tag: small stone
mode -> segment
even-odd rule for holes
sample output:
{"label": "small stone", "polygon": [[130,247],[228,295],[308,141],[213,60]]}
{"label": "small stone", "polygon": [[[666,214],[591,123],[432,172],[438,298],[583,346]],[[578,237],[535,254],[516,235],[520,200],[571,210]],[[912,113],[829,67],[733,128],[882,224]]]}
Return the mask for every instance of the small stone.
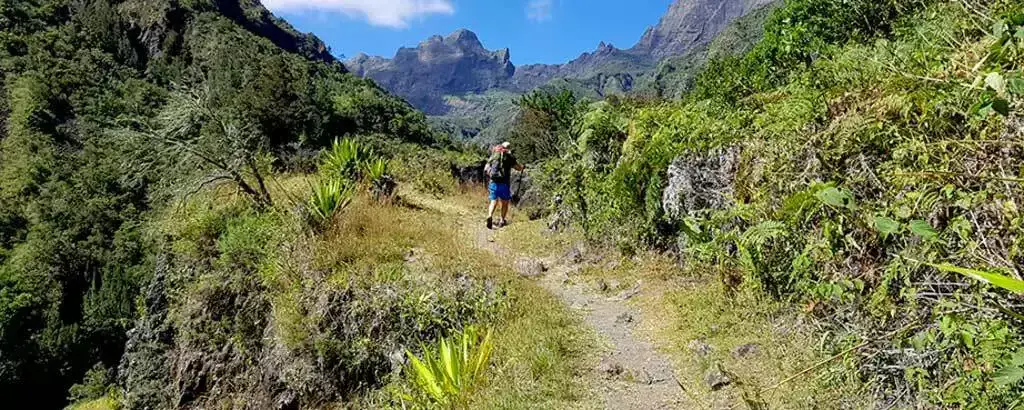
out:
{"label": "small stone", "polygon": [[608,286],[610,290],[617,290],[621,288],[621,282],[617,281],[619,280],[612,280],[608,281]]}
{"label": "small stone", "polygon": [[717,391],[731,384],[733,380],[722,369],[720,365],[716,365],[709,371],[705,377],[705,384],[714,391]]}
{"label": "small stone", "polygon": [[603,279],[598,279],[595,285],[596,289],[600,292],[606,292],[609,290],[609,286],[608,282]]}
{"label": "small stone", "polygon": [[618,315],[616,319],[616,323],[622,324],[631,323],[635,320],[632,314],[628,312],[625,312],[619,315]]}
{"label": "small stone", "polygon": [[624,372],[624,368],[618,363],[603,363],[597,368],[598,372],[604,375],[609,378],[613,378],[622,375]]}
{"label": "small stone", "polygon": [[584,255],[586,251],[586,246],[583,242],[579,242],[570,247],[564,258],[570,263],[575,264],[583,263],[584,259]]}
{"label": "small stone", "polygon": [[630,299],[640,293],[640,285],[638,284],[630,289],[624,290],[618,294],[617,299],[624,301]]}
{"label": "small stone", "polygon": [[739,359],[743,359],[758,355],[760,347],[757,343],[750,343],[739,346],[732,351],[732,357]]}
{"label": "small stone", "polygon": [[526,258],[520,258],[515,262],[514,267],[516,272],[525,277],[537,277],[543,275],[546,270],[546,268],[543,263],[536,259]]}
{"label": "small stone", "polygon": [[708,344],[702,339],[695,339],[690,341],[687,347],[690,351],[696,354],[700,358],[705,358],[714,351],[713,347]]}

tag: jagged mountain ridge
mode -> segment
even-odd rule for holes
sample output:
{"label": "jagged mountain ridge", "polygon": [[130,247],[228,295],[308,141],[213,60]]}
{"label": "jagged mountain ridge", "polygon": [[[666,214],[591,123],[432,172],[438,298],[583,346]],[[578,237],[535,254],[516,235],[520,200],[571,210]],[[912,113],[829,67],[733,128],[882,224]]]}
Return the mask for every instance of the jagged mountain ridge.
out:
{"label": "jagged mountain ridge", "polygon": [[508,88],[511,84],[515,68],[510,59],[509,49],[504,49],[493,52],[485,49],[476,34],[464,29],[453,32],[448,37],[433,36],[422,42],[415,48],[400,48],[392,60],[360,54],[347,62],[350,70],[358,76],[369,77],[386,89],[393,90],[418,108],[430,114],[442,114],[445,106],[443,95],[481,92],[494,88]]}
{"label": "jagged mountain ridge", "polygon": [[602,41],[594,52],[587,52],[564,64],[534,64],[517,67],[512,63],[509,48],[489,52],[472,31],[461,29],[446,37],[434,36],[421,43],[415,48],[400,48],[394,58],[373,57],[361,54],[347,61],[348,68],[357,75],[371,78],[386,89],[409,100],[413,105],[431,115],[445,115],[452,109],[445,97],[496,90],[525,93],[557,79],[574,79],[587,80],[601,75],[615,80],[591,82],[602,85],[594,92],[603,96],[605,84],[624,92],[631,89],[634,78],[652,70],[666,57],[682,55],[689,51],[707,44],[734,20],[774,0],[674,0],[657,25],[648,28],[637,43],[629,49],[620,49]]}

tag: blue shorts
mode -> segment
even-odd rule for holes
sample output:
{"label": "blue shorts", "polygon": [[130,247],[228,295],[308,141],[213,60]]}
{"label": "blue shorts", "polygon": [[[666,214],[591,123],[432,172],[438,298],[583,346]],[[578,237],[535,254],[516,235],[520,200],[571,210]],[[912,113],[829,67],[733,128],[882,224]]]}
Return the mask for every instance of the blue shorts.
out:
{"label": "blue shorts", "polygon": [[501,183],[491,182],[489,185],[489,197],[491,201],[500,200],[505,200],[507,201],[512,199],[512,195],[510,187],[510,184],[505,183]]}

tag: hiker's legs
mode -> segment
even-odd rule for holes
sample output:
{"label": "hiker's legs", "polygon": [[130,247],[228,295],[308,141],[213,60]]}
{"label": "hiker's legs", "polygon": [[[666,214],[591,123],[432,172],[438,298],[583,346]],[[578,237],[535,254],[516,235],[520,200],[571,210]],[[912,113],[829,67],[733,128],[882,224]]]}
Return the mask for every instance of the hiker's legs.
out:
{"label": "hiker's legs", "polygon": [[501,200],[501,220],[503,223],[507,222],[507,217],[509,209],[510,201],[508,200]]}
{"label": "hiker's legs", "polygon": [[493,216],[497,207],[497,200],[491,200],[489,205],[488,212],[488,219],[493,218]]}

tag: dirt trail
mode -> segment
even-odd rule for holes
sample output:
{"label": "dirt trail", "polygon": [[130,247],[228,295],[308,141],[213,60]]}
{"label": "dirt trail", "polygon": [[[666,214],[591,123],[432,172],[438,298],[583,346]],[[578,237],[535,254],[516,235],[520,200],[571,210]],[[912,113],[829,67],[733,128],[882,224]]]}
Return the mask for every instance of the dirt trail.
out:
{"label": "dirt trail", "polygon": [[[586,323],[602,338],[606,348],[599,365],[587,376],[594,390],[603,397],[606,409],[675,409],[698,408],[686,395],[678,383],[669,358],[657,351],[653,343],[634,330],[643,324],[643,313],[626,303],[624,295],[611,298],[598,294],[583,286],[570,283],[569,276],[580,267],[552,258],[540,260],[546,268],[545,274],[537,279],[539,284],[558,297],[568,306],[582,315]],[[502,247],[494,241],[494,231],[487,230],[477,214],[450,203],[426,198],[416,198],[417,202],[426,207],[456,218],[468,240],[472,240],[476,247],[492,252],[511,266],[523,256]]]}

